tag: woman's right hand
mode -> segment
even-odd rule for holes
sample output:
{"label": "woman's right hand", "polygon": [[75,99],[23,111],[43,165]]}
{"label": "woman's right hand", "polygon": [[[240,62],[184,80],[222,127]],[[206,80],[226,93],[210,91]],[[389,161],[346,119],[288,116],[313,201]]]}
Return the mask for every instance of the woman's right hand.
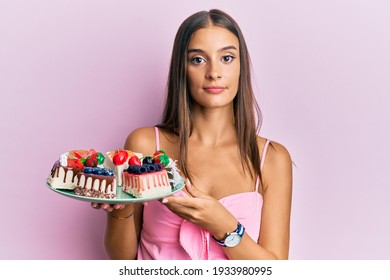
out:
{"label": "woman's right hand", "polygon": [[127,204],[114,204],[102,203],[98,203],[92,202],[91,205],[92,208],[97,209],[102,209],[108,213],[114,212],[119,214],[123,212],[125,215],[127,212],[131,212],[134,211],[134,206],[130,205],[132,204],[125,205]]}

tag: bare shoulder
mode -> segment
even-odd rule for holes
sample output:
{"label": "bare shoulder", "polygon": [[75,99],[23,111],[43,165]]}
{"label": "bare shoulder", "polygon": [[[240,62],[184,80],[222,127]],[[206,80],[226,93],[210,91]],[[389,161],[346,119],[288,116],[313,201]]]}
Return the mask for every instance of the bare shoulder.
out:
{"label": "bare shoulder", "polygon": [[[292,160],[289,152],[287,148],[283,145],[275,141],[271,141],[267,150],[266,157],[265,155],[263,170],[262,169],[264,183],[266,190],[270,185],[275,186],[275,185],[286,188],[291,189],[292,179]],[[260,137],[260,142],[262,142],[261,139]]]}
{"label": "bare shoulder", "polygon": [[265,160],[267,161],[268,165],[270,165],[277,168],[287,168],[285,167],[291,168],[292,164],[292,162],[290,154],[286,147],[281,144],[277,142],[271,141],[267,152],[267,157]]}
{"label": "bare shoulder", "polygon": [[156,148],[156,144],[155,131],[153,127],[142,127],[134,130],[127,136],[124,147],[126,149],[145,154],[152,154],[154,153]]}

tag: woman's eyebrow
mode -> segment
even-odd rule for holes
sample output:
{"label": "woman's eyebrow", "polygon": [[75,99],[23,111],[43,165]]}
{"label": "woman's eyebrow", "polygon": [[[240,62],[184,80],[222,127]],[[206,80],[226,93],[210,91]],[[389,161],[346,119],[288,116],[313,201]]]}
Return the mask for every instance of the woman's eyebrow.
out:
{"label": "woman's eyebrow", "polygon": [[218,50],[218,52],[224,51],[227,50],[236,50],[237,52],[237,48],[235,46],[231,45],[224,47]]}
{"label": "woman's eyebrow", "polygon": [[201,49],[190,49],[186,52],[189,53],[203,53],[205,52]]}
{"label": "woman's eyebrow", "polygon": [[[226,46],[218,50],[218,52],[229,50],[236,50],[237,52],[237,48],[235,46],[231,45],[227,46]],[[190,53],[205,53],[205,51],[201,49],[190,49],[186,52],[189,54]]]}

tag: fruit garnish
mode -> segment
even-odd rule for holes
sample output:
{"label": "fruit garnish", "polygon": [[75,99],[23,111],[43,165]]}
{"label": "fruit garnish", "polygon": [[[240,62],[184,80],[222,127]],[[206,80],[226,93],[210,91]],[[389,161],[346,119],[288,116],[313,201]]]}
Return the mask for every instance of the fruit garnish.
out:
{"label": "fruit garnish", "polygon": [[156,170],[156,168],[154,164],[145,164],[141,165],[144,166],[147,170],[147,172],[152,173],[150,172],[155,172]]}
{"label": "fruit garnish", "polygon": [[156,170],[157,171],[161,171],[163,169],[161,164],[159,163],[155,163],[154,166]]}
{"label": "fruit garnish", "polygon": [[156,151],[153,155],[153,157],[157,157],[157,156],[165,154],[166,153],[162,150],[158,150],[160,151]]}
{"label": "fruit garnish", "polygon": [[104,167],[103,171],[103,175],[106,176],[112,176],[110,177],[114,176],[114,172],[112,170],[106,169]]}
{"label": "fruit garnish", "polygon": [[91,167],[84,167],[83,172],[87,174],[92,174],[93,172],[93,168]]}
{"label": "fruit garnish", "polygon": [[69,157],[74,158],[80,159],[81,158],[85,158],[89,155],[89,151],[85,150],[73,150],[69,152]]}
{"label": "fruit garnish", "polygon": [[77,159],[86,158],[91,155],[97,153],[96,150],[92,149],[88,150],[73,150],[69,152],[69,157],[74,158],[79,158]]}
{"label": "fruit garnish", "polygon": [[141,166],[131,165],[125,170],[129,173],[134,174],[143,174],[147,173],[147,168],[144,167],[146,166]]}
{"label": "fruit garnish", "polygon": [[115,154],[113,156],[112,160],[115,165],[121,165],[126,162],[127,158],[128,160],[128,155],[127,151],[123,150],[117,150]]}
{"label": "fruit garnish", "polygon": [[97,154],[98,153],[95,153],[93,154],[86,159],[85,164],[86,167],[96,167],[98,165]]}
{"label": "fruit garnish", "polygon": [[149,156],[145,156],[142,160],[142,164],[152,164],[154,163],[153,158],[154,157]]}
{"label": "fruit garnish", "polygon": [[94,174],[98,175],[102,175],[103,173],[103,169],[101,168],[94,168]]}
{"label": "fruit garnish", "polygon": [[131,165],[141,166],[141,162],[139,158],[136,156],[131,156],[129,159],[128,164]]}
{"label": "fruit garnish", "polygon": [[153,156],[153,159],[155,163],[159,163],[165,167],[166,166],[169,164],[169,158],[166,153],[162,150],[155,152]]}
{"label": "fruit garnish", "polygon": [[125,171],[132,174],[142,174],[155,172],[163,170],[161,164],[157,163],[152,163],[154,164],[143,164],[139,166],[137,165],[129,165],[129,166]]}
{"label": "fruit garnish", "polygon": [[71,168],[77,168],[81,169],[85,167],[84,166],[82,162],[78,159],[72,159],[68,158],[67,161],[67,166]]}
{"label": "fruit garnish", "polygon": [[93,174],[97,175],[110,176],[110,177],[114,176],[114,172],[112,170],[104,168],[94,167],[95,168],[89,167],[84,167],[83,172],[87,174]]}
{"label": "fruit garnish", "polygon": [[154,172],[161,171],[162,169],[162,165],[159,163],[154,163],[152,164],[145,164],[141,165],[144,166],[147,170],[149,173]]}
{"label": "fruit garnish", "polygon": [[102,153],[98,153],[97,156],[98,164],[100,165],[104,163],[105,159],[104,155]]}

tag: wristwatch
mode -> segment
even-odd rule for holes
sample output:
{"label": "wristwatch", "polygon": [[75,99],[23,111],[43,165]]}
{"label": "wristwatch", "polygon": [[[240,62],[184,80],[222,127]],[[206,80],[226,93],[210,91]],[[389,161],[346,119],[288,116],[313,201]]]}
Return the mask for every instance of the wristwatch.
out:
{"label": "wristwatch", "polygon": [[226,234],[225,238],[221,240],[216,239],[213,235],[212,237],[217,243],[218,244],[224,247],[233,247],[237,246],[240,242],[244,234],[245,230],[244,226],[242,226],[239,222],[235,231]]}

